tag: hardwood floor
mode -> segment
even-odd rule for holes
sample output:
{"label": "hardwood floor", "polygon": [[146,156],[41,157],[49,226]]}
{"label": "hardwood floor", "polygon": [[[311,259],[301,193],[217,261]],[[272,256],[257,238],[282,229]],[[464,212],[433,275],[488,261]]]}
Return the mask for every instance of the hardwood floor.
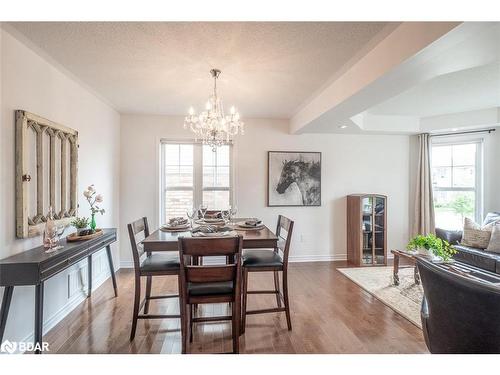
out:
{"label": "hardwood floor", "polygon": [[[277,313],[248,316],[246,333],[240,338],[240,353],[427,353],[421,330],[360,288],[335,269],[339,267],[345,267],[345,262],[320,263],[292,263],[289,267],[289,278],[293,331],[287,331],[285,314]],[[117,274],[119,297],[113,299],[113,290],[110,279],[105,283],[45,336],[44,340],[50,343],[51,353],[180,353],[181,343],[178,319],[139,321],[135,340],[131,343],[129,339],[131,323],[133,295],[133,270],[120,270]],[[191,352],[231,352],[231,331],[229,322],[195,325]],[[153,285],[153,294],[176,293],[177,282],[174,277],[155,278]],[[178,310],[178,301],[174,300],[151,301],[150,312],[172,313]],[[260,289],[273,285],[272,274],[250,274],[250,289]],[[249,309],[271,306],[276,303],[275,296],[249,296]],[[199,307],[203,315],[224,314],[225,305]]]}

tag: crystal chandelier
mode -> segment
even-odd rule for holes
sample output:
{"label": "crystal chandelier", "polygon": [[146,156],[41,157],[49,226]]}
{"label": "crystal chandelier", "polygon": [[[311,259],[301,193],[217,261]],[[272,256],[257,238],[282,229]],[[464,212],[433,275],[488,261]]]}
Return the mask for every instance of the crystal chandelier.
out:
{"label": "crystal chandelier", "polygon": [[219,69],[213,69],[209,72],[214,79],[214,88],[213,93],[210,97],[206,105],[206,110],[196,116],[194,109],[190,108],[188,116],[185,117],[184,126],[185,129],[189,128],[196,135],[196,141],[200,140],[205,144],[211,146],[214,152],[218,146],[229,144],[234,136],[239,133],[244,134],[244,123],[240,120],[240,116],[233,105],[230,110],[230,114],[225,115],[221,98],[217,96],[217,80],[221,72]]}

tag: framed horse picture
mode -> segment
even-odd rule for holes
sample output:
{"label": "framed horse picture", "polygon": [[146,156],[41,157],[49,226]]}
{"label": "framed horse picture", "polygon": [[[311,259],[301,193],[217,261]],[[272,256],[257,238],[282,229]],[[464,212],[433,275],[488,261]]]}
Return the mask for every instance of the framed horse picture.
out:
{"label": "framed horse picture", "polygon": [[300,152],[278,151],[268,151],[268,206],[321,206],[321,152]]}

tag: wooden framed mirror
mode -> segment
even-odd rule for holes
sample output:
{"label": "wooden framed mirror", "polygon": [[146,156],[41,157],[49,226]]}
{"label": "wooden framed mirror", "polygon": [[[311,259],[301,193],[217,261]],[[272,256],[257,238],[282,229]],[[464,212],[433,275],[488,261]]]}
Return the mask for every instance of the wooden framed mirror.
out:
{"label": "wooden framed mirror", "polygon": [[77,131],[23,110],[16,110],[15,114],[16,120],[16,237],[21,238],[33,237],[42,233],[44,224],[47,219],[49,207],[53,207],[54,217],[59,224],[68,224],[76,214],[78,205],[77,196],[78,150],[78,135]]}

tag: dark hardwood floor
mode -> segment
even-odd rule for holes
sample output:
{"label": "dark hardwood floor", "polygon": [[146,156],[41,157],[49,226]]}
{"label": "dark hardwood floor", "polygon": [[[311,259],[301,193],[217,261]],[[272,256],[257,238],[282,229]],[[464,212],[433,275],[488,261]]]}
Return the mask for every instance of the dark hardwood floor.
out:
{"label": "dark hardwood floor", "polygon": [[[277,313],[248,316],[246,334],[241,336],[240,353],[427,353],[421,330],[363,290],[335,269],[346,266],[344,262],[319,263],[291,263],[289,271],[289,280],[293,330],[287,331],[285,315]],[[50,343],[51,353],[180,353],[180,340],[179,321],[175,319],[139,321],[135,341],[129,343],[133,296],[133,270],[120,270],[117,274],[119,297],[113,299],[113,288],[109,280],[82,303],[43,338]],[[191,352],[222,352],[231,351],[231,334],[229,322],[200,324],[194,329],[194,339]],[[174,277],[155,278],[153,285],[153,295],[176,292],[177,283]],[[152,301],[150,312],[172,313],[178,310],[177,299]],[[267,274],[250,274],[250,288],[255,289],[273,285],[272,276]],[[249,296],[249,309],[262,308],[276,303],[274,296]],[[223,314],[226,305],[214,305],[199,308],[204,315]]]}

